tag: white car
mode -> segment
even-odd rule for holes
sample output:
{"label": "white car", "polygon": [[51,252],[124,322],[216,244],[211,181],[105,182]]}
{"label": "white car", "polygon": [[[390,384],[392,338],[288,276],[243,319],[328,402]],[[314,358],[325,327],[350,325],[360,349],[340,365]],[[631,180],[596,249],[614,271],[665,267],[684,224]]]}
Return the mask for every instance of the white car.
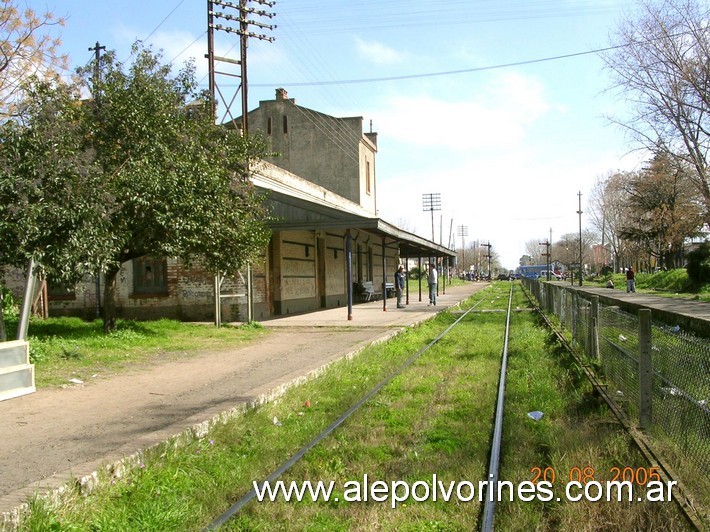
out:
{"label": "white car", "polygon": [[[550,280],[562,280],[562,276],[558,274],[553,271],[550,271]],[[538,276],[538,279],[543,280],[547,280],[547,276],[548,272],[547,270],[542,270]]]}

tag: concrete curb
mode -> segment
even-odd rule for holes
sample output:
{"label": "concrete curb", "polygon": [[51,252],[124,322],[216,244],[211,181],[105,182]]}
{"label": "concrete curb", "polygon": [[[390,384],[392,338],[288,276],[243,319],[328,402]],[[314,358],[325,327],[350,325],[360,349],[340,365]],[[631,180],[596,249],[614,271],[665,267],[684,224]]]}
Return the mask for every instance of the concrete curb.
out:
{"label": "concrete curb", "polygon": [[[62,472],[0,497],[0,507],[13,507],[0,515],[0,531],[19,531],[22,517],[28,512],[30,505],[29,500],[36,498],[48,501],[52,506],[61,505],[64,496],[76,490],[82,495],[88,495],[103,483],[123,477],[128,471],[140,466],[145,456],[168,447],[179,447],[205,437],[213,427],[240,416],[252,409],[271,402],[281,397],[289,390],[320,376],[332,365],[355,357],[366,348],[389,341],[405,330],[435,318],[440,313],[458,306],[473,294],[469,294],[463,299],[411,323],[393,328],[371,342],[328,362],[317,368],[258,394],[249,400],[225,411],[218,407],[194,415],[179,423],[180,429],[173,426],[143,436],[119,449],[110,456]],[[186,423],[191,425],[187,428],[182,428]],[[77,474],[77,468],[84,472]]]}

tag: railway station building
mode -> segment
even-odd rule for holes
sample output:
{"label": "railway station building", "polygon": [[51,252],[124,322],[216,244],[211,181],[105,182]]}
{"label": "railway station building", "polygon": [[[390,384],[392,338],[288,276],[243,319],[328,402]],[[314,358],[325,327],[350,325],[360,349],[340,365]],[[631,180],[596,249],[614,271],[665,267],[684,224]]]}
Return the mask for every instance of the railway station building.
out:
{"label": "railway station building", "polygon": [[[376,167],[377,133],[363,131],[363,117],[337,118],[300,106],[282,89],[277,89],[275,99],[263,101],[247,116],[250,133],[261,131],[275,154],[252,168],[252,182],[265,196],[272,219],[269,225],[273,235],[259,262],[232,278],[223,279],[217,291],[214,275],[195,262],[189,267],[173,258],[147,256],[124,263],[121,267],[116,305],[119,317],[140,319],[171,318],[195,321],[213,321],[217,299],[223,321],[245,321],[250,312],[254,320],[333,307],[348,307],[347,319],[351,318],[352,305],[369,298],[386,296],[399,262],[418,260],[423,265],[432,258],[443,268],[448,267],[455,252],[385,221],[378,216]],[[78,315],[89,318],[99,313],[102,280],[88,279],[86,283],[71,290],[48,286],[49,315]],[[20,295],[24,282],[24,271],[11,271],[6,276],[7,285]]]}

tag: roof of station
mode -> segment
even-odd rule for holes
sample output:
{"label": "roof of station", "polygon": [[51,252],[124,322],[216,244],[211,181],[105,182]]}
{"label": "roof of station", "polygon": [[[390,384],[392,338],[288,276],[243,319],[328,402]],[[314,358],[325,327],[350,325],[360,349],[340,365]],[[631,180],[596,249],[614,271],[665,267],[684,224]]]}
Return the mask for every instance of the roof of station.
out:
{"label": "roof of station", "polygon": [[273,231],[301,230],[351,229],[354,238],[359,238],[359,232],[364,232],[384,239],[387,246],[397,245],[402,257],[454,257],[455,252],[434,242],[403,230],[374,215],[363,207],[324,188],[265,161],[261,161],[252,171],[251,180],[257,188],[267,193],[267,202],[271,207],[275,220],[268,224]]}

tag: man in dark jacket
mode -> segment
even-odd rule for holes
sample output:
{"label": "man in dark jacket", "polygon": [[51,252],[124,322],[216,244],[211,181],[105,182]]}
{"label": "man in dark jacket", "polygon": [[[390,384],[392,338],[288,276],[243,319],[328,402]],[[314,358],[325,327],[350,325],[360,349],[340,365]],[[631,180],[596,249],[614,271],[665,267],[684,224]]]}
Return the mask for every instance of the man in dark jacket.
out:
{"label": "man in dark jacket", "polygon": [[402,302],[402,298],[404,290],[405,284],[405,276],[404,269],[401,264],[395,274],[395,286],[397,301],[397,308],[404,308],[405,306]]}

